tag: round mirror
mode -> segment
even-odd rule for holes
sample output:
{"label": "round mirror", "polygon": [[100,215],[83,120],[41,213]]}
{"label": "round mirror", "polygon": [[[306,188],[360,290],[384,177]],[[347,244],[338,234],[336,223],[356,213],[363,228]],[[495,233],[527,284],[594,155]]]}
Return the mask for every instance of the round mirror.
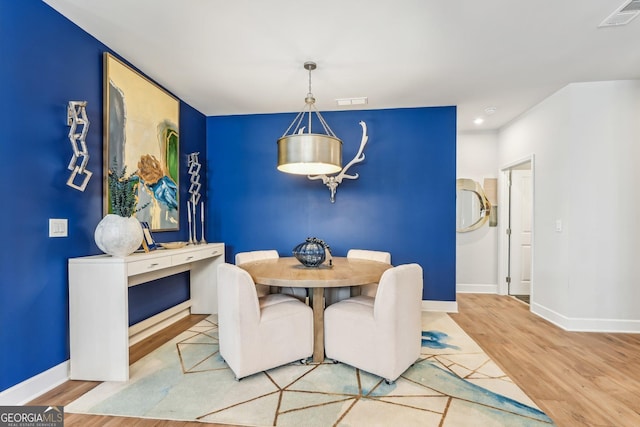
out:
{"label": "round mirror", "polygon": [[457,179],[456,208],[456,232],[466,232],[474,230],[482,226],[488,220],[491,208],[491,206],[480,184],[470,179],[462,178]]}

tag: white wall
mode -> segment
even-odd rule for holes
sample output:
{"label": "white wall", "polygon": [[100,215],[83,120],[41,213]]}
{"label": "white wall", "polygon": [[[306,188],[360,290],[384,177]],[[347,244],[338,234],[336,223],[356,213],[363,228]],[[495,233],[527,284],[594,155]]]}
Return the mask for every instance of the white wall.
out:
{"label": "white wall", "polygon": [[[619,331],[640,331],[640,264],[637,254],[637,240],[640,236],[640,192],[637,184],[640,180],[640,168],[635,166],[640,158],[640,81],[624,81],[580,83],[570,84],[544,101],[499,132],[498,156],[500,167],[535,153],[534,210],[534,237],[532,311],[570,330]],[[555,232],[556,220],[562,220],[562,232]]]}
{"label": "white wall", "polygon": [[[456,287],[458,292],[497,293],[497,227],[489,227],[488,222],[480,228],[469,232],[456,234]],[[490,132],[461,133],[457,134],[457,177],[473,179],[483,185],[484,178],[497,178],[498,170],[498,136],[497,132]]]}

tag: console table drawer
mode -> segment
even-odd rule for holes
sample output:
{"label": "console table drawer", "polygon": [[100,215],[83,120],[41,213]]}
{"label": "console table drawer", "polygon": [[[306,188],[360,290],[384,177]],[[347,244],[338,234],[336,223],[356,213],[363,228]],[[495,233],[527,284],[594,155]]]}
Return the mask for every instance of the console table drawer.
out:
{"label": "console table drawer", "polygon": [[136,261],[128,263],[128,275],[131,276],[144,273],[162,269],[172,266],[172,261],[170,255],[165,257],[157,257],[152,259]]}
{"label": "console table drawer", "polygon": [[202,251],[194,251],[181,254],[172,255],[171,259],[172,265],[178,265],[196,261],[200,260],[204,258]]}
{"label": "console table drawer", "polygon": [[214,245],[209,245],[209,247],[207,247],[203,248],[198,251],[200,257],[203,258],[218,256],[222,255],[224,252],[224,247],[219,245],[215,247],[210,247]]}

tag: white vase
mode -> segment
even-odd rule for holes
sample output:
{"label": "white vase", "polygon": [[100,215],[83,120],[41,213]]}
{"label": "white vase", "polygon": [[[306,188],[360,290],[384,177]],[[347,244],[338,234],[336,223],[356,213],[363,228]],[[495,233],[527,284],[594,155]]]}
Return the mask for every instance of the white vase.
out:
{"label": "white vase", "polygon": [[123,217],[113,214],[108,214],[99,222],[95,230],[94,237],[98,248],[107,254],[118,257],[124,257],[132,253],[141,246],[143,238],[143,231],[140,223],[135,217]]}

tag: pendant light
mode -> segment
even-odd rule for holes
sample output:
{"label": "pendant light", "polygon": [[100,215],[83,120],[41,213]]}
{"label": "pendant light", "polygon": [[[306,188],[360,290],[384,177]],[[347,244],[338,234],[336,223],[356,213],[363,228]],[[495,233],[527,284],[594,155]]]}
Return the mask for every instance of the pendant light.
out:
{"label": "pendant light", "polygon": [[[305,62],[304,67],[309,73],[309,90],[305,100],[305,105],[303,109],[296,117],[282,136],[278,140],[278,170],[287,173],[305,175],[335,174],[342,170],[342,142],[333,132],[315,106],[315,99],[311,91],[311,71],[317,68],[316,62]],[[312,126],[312,113],[315,113],[325,133],[313,133]]]}

